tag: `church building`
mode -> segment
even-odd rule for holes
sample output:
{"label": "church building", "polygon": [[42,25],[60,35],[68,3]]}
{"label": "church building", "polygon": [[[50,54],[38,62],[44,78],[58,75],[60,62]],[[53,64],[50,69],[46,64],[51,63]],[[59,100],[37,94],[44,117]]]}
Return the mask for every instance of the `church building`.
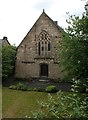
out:
{"label": "church building", "polygon": [[33,26],[24,38],[20,44],[17,49],[15,72],[15,77],[18,78],[23,78],[27,79],[34,78],[40,78],[55,79],[62,79],[63,76],[62,75],[61,70],[59,64],[59,53],[57,49],[57,46],[59,42],[61,39],[62,28],[59,26],[58,25],[57,21],[53,21],[45,12],[44,9],[42,13],[40,16]]}

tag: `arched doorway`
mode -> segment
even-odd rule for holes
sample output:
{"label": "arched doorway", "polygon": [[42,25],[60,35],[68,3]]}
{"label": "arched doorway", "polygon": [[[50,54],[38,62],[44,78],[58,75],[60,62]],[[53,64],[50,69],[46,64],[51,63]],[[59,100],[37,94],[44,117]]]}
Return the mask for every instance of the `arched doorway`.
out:
{"label": "arched doorway", "polygon": [[46,76],[47,78],[48,74],[48,64],[42,63],[44,64],[40,64],[40,76]]}

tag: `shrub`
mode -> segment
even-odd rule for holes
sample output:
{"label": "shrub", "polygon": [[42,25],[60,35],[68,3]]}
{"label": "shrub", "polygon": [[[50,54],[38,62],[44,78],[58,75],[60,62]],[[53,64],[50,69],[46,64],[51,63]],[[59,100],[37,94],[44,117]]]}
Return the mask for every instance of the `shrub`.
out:
{"label": "shrub", "polygon": [[52,93],[57,91],[56,88],[56,86],[50,85],[52,86],[47,86],[45,90],[47,92],[51,92]]}
{"label": "shrub", "polygon": [[33,91],[38,91],[38,89],[37,88],[33,88]]}
{"label": "shrub", "polygon": [[33,88],[29,87],[28,86],[28,91],[33,91]]}
{"label": "shrub", "polygon": [[45,92],[45,89],[43,88],[38,88],[38,90],[36,91],[41,92]]}
{"label": "shrub", "polygon": [[29,88],[25,85],[23,85],[21,89],[23,91],[27,91],[28,89]]}
{"label": "shrub", "polygon": [[14,85],[9,86],[9,89],[15,89],[25,91],[29,90],[28,89],[27,85],[24,84],[19,82],[16,86]]}
{"label": "shrub", "polygon": [[88,85],[88,79],[83,80],[85,79],[78,79],[78,80],[73,78],[72,81],[73,82],[72,89],[73,93],[74,91],[77,92],[75,91],[83,93],[88,93],[88,88],[87,83]]}
{"label": "shrub", "polygon": [[24,84],[19,82],[16,86],[17,86],[17,90],[21,90],[24,86]]}
{"label": "shrub", "polygon": [[79,119],[83,118],[83,120],[85,120],[87,118],[86,105],[86,101],[83,100],[82,102],[82,100],[79,96],[79,95],[75,93],[67,95],[66,97],[63,93],[64,92],[59,91],[58,93],[57,91],[57,96],[55,98],[51,96],[50,92],[48,95],[48,100],[47,102],[39,101],[38,102],[40,106],[40,107],[39,111],[31,113],[33,114],[33,117],[31,118],[35,118],[39,120],[42,118],[43,119],[47,117],[47,116],[51,118],[54,118],[55,120],[62,119],[60,120],[64,119],[68,119],[72,118],[72,120],[77,119],[81,120]]}
{"label": "shrub", "polygon": [[8,87],[10,88],[8,89],[12,89],[16,90],[18,88],[14,85],[12,85]]}
{"label": "shrub", "polygon": [[36,91],[41,92],[45,92],[45,89],[41,88],[32,88],[28,87],[28,91]]}

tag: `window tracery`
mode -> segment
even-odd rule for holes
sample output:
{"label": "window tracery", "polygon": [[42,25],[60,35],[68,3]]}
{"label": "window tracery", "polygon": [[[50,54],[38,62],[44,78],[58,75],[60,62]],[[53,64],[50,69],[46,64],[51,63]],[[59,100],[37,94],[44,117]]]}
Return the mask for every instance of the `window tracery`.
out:
{"label": "window tracery", "polygon": [[48,55],[48,54],[51,50],[51,43],[49,34],[45,31],[44,31],[40,33],[38,39],[38,55],[40,55],[44,56]]}

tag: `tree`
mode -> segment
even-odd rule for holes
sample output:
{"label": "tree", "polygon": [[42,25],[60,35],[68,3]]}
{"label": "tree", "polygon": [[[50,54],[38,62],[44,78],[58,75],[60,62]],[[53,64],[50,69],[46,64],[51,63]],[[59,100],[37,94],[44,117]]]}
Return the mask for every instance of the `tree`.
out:
{"label": "tree", "polygon": [[14,73],[15,63],[16,47],[15,46],[9,45],[7,46],[2,46],[2,77],[3,79],[7,79],[9,77]]}
{"label": "tree", "polygon": [[88,78],[88,14],[84,13],[83,13],[81,18],[78,16],[73,15],[69,15],[69,19],[67,20],[68,26],[67,31],[66,29],[66,33],[63,33],[63,37],[61,42],[60,43],[59,47],[60,55],[59,53],[61,60],[61,65],[63,66],[64,70],[68,72],[68,78],[71,79],[79,80],[81,82],[77,83],[80,85],[78,86],[82,85],[81,88],[83,85],[83,91],[88,90],[87,86]]}

